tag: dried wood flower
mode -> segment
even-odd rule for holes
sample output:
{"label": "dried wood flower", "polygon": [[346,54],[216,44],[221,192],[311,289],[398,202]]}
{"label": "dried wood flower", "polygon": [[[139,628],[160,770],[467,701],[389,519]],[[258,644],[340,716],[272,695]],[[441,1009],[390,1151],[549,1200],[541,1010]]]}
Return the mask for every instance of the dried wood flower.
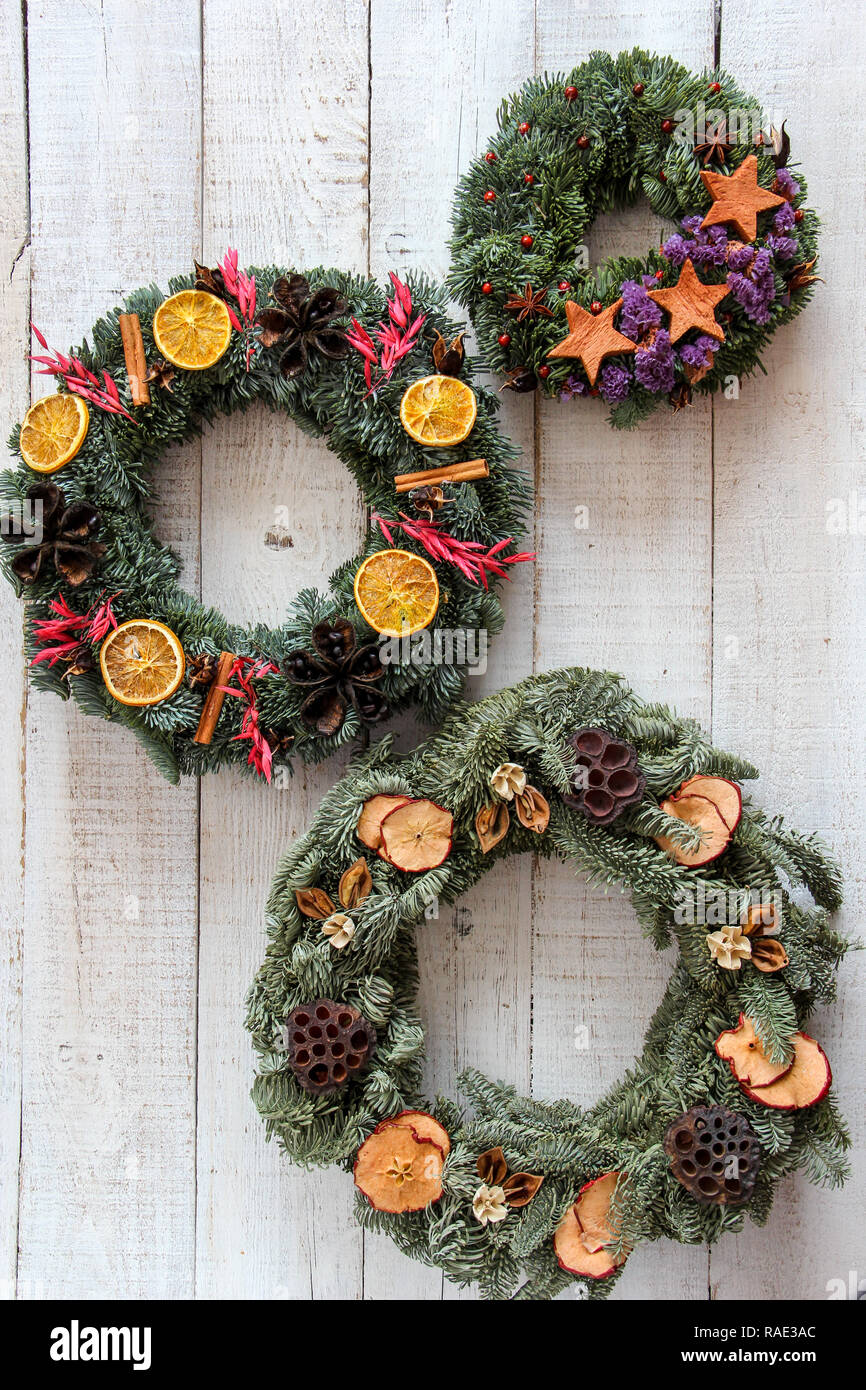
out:
{"label": "dried wood flower", "polygon": [[255,321],[261,330],[260,341],[265,348],[277,348],[280,352],[280,372],[289,380],[306,370],[310,353],[314,352],[330,360],[339,360],[348,356],[349,346],[345,331],[332,326],[333,321],[348,312],[348,304],[336,287],[324,286],[313,292],[305,276],[294,274],[289,277],[280,277],[270,291],[278,306],[264,309],[257,314]]}
{"label": "dried wood flower", "polygon": [[475,827],[482,853],[487,853],[506,836],[510,825],[510,813],[506,803],[500,801],[482,807],[477,814],[475,820]]}
{"label": "dried wood flower", "polygon": [[477,1190],[473,1199],[473,1214],[482,1226],[486,1226],[488,1222],[497,1223],[505,1219],[508,1214],[508,1209],[505,1192],[501,1186],[489,1187],[483,1183]]}
{"label": "dried wood flower", "polygon": [[516,763],[504,762],[497,767],[490,778],[490,785],[499,797],[507,802],[513,800],[514,796],[522,794],[525,790],[527,778],[524,769]]}
{"label": "dried wood flower", "polygon": [[330,939],[330,945],[337,950],[345,948],[351,941],[355,932],[355,926],[351,919],[345,914],[340,912],[335,912],[322,923],[321,930],[324,936]]}
{"label": "dried wood flower", "polygon": [[728,970],[740,970],[743,959],[749,959],[753,953],[751,943],[740,925],[725,924],[717,932],[707,935],[706,940],[710,954],[720,968]]}

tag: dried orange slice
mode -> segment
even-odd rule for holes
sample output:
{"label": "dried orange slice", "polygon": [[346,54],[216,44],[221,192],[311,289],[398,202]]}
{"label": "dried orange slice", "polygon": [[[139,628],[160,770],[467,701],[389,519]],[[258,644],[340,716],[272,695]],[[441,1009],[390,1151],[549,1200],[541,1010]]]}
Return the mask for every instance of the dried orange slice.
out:
{"label": "dried orange slice", "polygon": [[122,624],[105,638],[100,651],[100,666],[104,682],[113,698],[124,705],[143,706],[155,704],[167,698],[176,691],[184,675],[185,659],[181,643],[175,634],[162,623],[148,619],[134,619]]}
{"label": "dried orange slice", "polygon": [[428,626],[435,616],[439,603],[439,586],[435,571],[427,561],[404,550],[392,549],[377,552],[367,558],[356,573],[354,583],[355,601],[363,617],[375,631],[393,637],[407,636]]}
{"label": "dried orange slice", "polygon": [[46,474],[55,472],[75,457],[81,449],[89,427],[89,410],[86,402],[77,395],[56,393],[42,398],[30,407],[21,426],[20,437],[20,452],[26,464],[35,471]]}
{"label": "dried orange slice", "polygon": [[175,366],[188,370],[203,370],[213,366],[223,355],[228,347],[231,335],[231,322],[226,305],[214,295],[200,290],[185,290],[163,301],[157,310],[153,322],[153,332],[156,345],[163,357]]}
{"label": "dried orange slice", "polygon": [[411,801],[394,809],[385,816],[381,823],[382,844],[378,851],[379,856],[398,868],[408,872],[421,872],[439,866],[450,855],[453,835],[453,818],[451,813],[434,802],[425,799]]}
{"label": "dried orange slice", "polygon": [[430,375],[412,384],[402,396],[400,411],[401,423],[411,438],[420,444],[432,447],[445,447],[457,445],[467,438],[474,426],[477,414],[477,404],[474,392],[463,382],[450,376]]}

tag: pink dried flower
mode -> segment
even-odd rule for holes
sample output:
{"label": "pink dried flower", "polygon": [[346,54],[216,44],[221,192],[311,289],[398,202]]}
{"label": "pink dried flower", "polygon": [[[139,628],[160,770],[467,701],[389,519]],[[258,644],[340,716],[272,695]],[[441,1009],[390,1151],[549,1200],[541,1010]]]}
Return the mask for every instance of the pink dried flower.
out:
{"label": "pink dried flower", "polygon": [[[70,392],[79,395],[107,413],[122,415],[132,423],[137,423],[121,403],[119,393],[115,383],[108,373],[103,368],[102,381],[77,358],[70,358],[58,352],[48,356],[31,355],[30,360],[40,365],[39,373],[60,376]],[[40,345],[50,354],[46,340],[39,330],[31,323],[33,333]]]}
{"label": "pink dried flower", "polygon": [[437,523],[425,520],[414,520],[401,512],[399,521],[387,522],[375,511],[371,517],[390,544],[394,544],[392,527],[420,544],[434,560],[454,565],[471,583],[481,583],[487,590],[489,574],[510,578],[504,566],[535,560],[535,553],[521,552],[506,556],[501,553],[512,541],[511,536],[499,541],[485,551],[481,542],[460,540],[443,531]]}

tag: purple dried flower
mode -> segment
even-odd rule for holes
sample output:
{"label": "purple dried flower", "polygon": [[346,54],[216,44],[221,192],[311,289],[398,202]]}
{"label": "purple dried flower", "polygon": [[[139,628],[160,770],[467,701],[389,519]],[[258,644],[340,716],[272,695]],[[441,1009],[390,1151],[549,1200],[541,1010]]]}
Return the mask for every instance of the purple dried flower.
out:
{"label": "purple dried flower", "polygon": [[[662,312],[659,306],[648,297],[646,286],[636,281],[625,281],[621,288],[623,303],[619,330],[634,341],[638,341],[647,331],[658,326],[662,320]],[[655,283],[653,278],[647,277],[651,283]]]}
{"label": "purple dried flower", "polygon": [[715,226],[709,229],[707,233],[699,233],[693,245],[691,257],[695,266],[720,266],[725,264],[727,248],[727,233],[725,227]]}
{"label": "purple dried flower", "polygon": [[728,256],[728,265],[730,270],[740,272],[748,271],[751,266],[756,253],[752,245],[743,245],[731,249]]}
{"label": "purple dried flower", "polygon": [[781,168],[776,171],[775,184],[777,191],[788,200],[794,199],[800,191],[800,186],[793,177],[789,170],[785,168]]}
{"label": "purple dried flower", "polygon": [[729,274],[727,283],[736,300],[740,304],[748,318],[757,324],[766,324],[770,317],[770,309],[775,293],[775,284],[771,266],[769,249],[763,248],[757,252],[748,277],[738,273]]}
{"label": "purple dried flower", "polygon": [[688,247],[689,245],[680,233],[675,233],[662,245],[662,255],[674,265],[681,266],[687,258],[689,253]]}
{"label": "purple dried flower", "polygon": [[589,388],[587,384],[574,374],[570,374],[564,383],[560,390],[559,399],[566,401],[573,399],[575,396],[580,397],[589,395]]}
{"label": "purple dried flower", "polygon": [[686,343],[680,349],[680,354],[683,362],[692,367],[700,368],[706,365],[706,356],[709,351],[713,353],[719,348],[719,343],[707,335],[701,333],[694,343]]}
{"label": "purple dried flower", "polygon": [[787,236],[778,236],[771,234],[766,238],[766,246],[778,260],[790,260],[798,250],[798,243],[794,238]]}
{"label": "purple dried flower", "polygon": [[656,333],[653,341],[645,348],[639,350],[635,356],[635,379],[646,389],[654,393],[667,392],[674,388],[674,355],[668,331],[661,329]]}
{"label": "purple dried flower", "polygon": [[613,363],[608,363],[602,368],[600,382],[601,395],[610,404],[619,404],[628,397],[631,387],[631,375],[628,370]]}
{"label": "purple dried flower", "polygon": [[786,232],[792,229],[795,224],[795,214],[794,210],[789,203],[785,203],[782,207],[779,208],[774,217],[773,224],[774,231],[778,233]]}

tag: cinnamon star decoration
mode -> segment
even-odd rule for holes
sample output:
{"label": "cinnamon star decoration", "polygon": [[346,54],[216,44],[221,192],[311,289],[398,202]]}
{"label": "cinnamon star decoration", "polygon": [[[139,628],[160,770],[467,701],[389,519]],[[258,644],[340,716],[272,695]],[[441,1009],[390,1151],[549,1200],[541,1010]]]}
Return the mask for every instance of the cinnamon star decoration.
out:
{"label": "cinnamon star decoration", "polygon": [[715,319],[715,306],[729,294],[728,284],[715,285],[705,284],[697,276],[691,259],[687,258],[682,266],[677,284],[673,287],[648,291],[648,296],[670,315],[669,333],[671,341],[675,342],[691,329],[695,329],[719,341],[724,341],[724,332]]}
{"label": "cinnamon star decoration", "polygon": [[736,170],[729,176],[707,170],[701,170],[701,179],[713,199],[713,205],[703,219],[702,228],[729,223],[745,241],[752,242],[757,235],[757,214],[781,206],[787,199],[757,184],[758,162],[755,155],[749,154]]}
{"label": "cinnamon star decoration", "polygon": [[318,623],[312,630],[313,652],[297,649],[289,653],[283,665],[283,671],[289,683],[310,690],[299,710],[305,724],[324,737],[335,733],[342,724],[351,703],[363,723],[374,724],[386,717],[388,709],[384,695],[375,687],[385,674],[375,644],[357,647],[355,629],[345,617],[335,617]]}
{"label": "cinnamon star decoration", "polygon": [[595,385],[603,358],[613,354],[636,352],[636,344],[614,328],[613,322],[623,303],[621,298],[595,316],[572,301],[566,301],[565,308],[570,332],[564,340],[546,354],[548,358],[576,358],[583,364],[591,386]]}

